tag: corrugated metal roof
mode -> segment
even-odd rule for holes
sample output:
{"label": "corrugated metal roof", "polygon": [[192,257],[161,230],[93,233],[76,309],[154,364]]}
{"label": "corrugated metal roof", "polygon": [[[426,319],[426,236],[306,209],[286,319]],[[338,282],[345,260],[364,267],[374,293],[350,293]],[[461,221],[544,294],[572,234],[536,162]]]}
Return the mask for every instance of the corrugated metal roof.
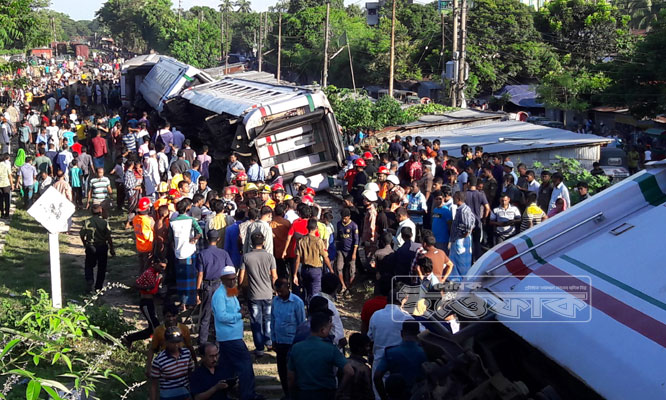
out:
{"label": "corrugated metal roof", "polygon": [[[505,294],[504,302],[514,293],[537,295],[545,290],[552,303],[533,302],[515,318],[498,317],[506,326],[585,382],[602,396],[611,399],[644,398],[666,398],[665,376],[662,369],[666,353],[666,271],[663,267],[663,226],[666,221],[666,161],[649,164],[647,170],[631,177],[497,246],[480,258],[468,272],[467,281],[482,282],[482,292]],[[543,319],[533,312],[535,303],[542,307],[544,317],[547,310],[556,310]],[[576,303],[575,309],[565,307]]]}
{"label": "corrugated metal roof", "polygon": [[540,149],[587,145],[612,142],[609,138],[588,134],[579,134],[567,130],[549,127],[518,121],[502,121],[473,127],[449,130],[434,129],[422,131],[419,135],[430,140],[439,139],[441,143],[441,148],[447,150],[449,154],[455,157],[460,157],[460,148],[464,143],[473,146],[483,146],[484,151],[491,153],[516,153]]}
{"label": "corrugated metal roof", "polygon": [[267,105],[273,103],[287,100],[311,92],[306,89],[296,87],[280,86],[273,84],[237,78],[247,73],[242,73],[211,83],[197,86],[184,92],[181,96],[193,104],[200,107],[219,114],[224,113],[239,116],[249,109]]}

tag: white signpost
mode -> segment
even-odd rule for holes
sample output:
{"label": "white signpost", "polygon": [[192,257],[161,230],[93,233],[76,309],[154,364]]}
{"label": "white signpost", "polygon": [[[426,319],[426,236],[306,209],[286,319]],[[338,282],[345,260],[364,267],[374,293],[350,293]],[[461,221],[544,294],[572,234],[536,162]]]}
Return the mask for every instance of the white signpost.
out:
{"label": "white signpost", "polygon": [[59,249],[58,232],[68,232],[70,218],[73,214],[75,210],[75,205],[53,187],[49,187],[30,208],[27,212],[40,223],[49,231],[49,246],[52,301],[55,308],[62,308],[61,279]]}

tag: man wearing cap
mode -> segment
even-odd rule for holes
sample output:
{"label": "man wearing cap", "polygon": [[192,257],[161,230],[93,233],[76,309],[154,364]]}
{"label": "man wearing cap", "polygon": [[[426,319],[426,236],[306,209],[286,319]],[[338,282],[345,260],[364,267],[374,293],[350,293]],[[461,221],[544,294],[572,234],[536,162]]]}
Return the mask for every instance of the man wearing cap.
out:
{"label": "man wearing cap", "polygon": [[225,370],[226,376],[230,378],[237,374],[239,381],[240,400],[251,400],[260,398],[255,392],[255,380],[251,356],[243,340],[243,322],[240,305],[237,297],[239,292],[236,283],[237,279],[235,267],[225,266],[222,270],[221,279],[223,285],[212,296],[212,308],[214,316],[216,335],[220,352],[219,365]]}
{"label": "man wearing cap", "polygon": [[269,202],[274,202],[271,198],[271,189],[269,185],[265,184],[261,185],[260,186],[260,191],[259,189],[260,197],[260,202],[259,207],[264,206],[269,206],[272,210],[275,206],[270,206]]}
{"label": "man wearing cap", "polygon": [[369,179],[367,180],[373,179],[376,174],[378,170],[376,164],[375,160],[372,153],[370,151],[366,151],[363,155],[363,158],[366,163],[367,167],[366,166],[365,172],[367,175]]}
{"label": "man wearing cap", "polygon": [[[273,285],[277,278],[276,263],[273,254],[264,249],[265,237],[261,231],[257,230],[248,235],[248,242],[252,242],[252,250],[244,253],[239,271],[239,284],[243,286],[246,279],[248,283],[248,296],[250,308],[250,322],[255,348],[255,355],[259,357],[264,356],[264,347],[272,348],[271,335],[271,301],[273,294]],[[270,243],[272,244],[272,237]]]}
{"label": "man wearing cap", "polygon": [[518,181],[518,177],[516,173],[513,171],[514,167],[514,165],[512,161],[508,160],[503,163],[504,173],[506,175],[511,175],[513,178],[513,185],[517,185]]}
{"label": "man wearing cap", "polygon": [[307,178],[303,175],[301,174],[296,176],[292,182],[292,185],[294,189],[294,196],[303,197],[304,194],[308,184]]}
{"label": "man wearing cap", "polygon": [[168,327],[165,334],[166,342],[166,348],[157,355],[152,361],[150,373],[151,382],[150,391],[150,400],[186,400],[191,398],[189,390],[190,386],[189,381],[189,375],[194,369],[194,363],[189,349],[182,346],[183,336],[178,327]]}
{"label": "man wearing cap", "polygon": [[149,214],[150,210],[151,202],[148,197],[143,197],[138,201],[136,210],[137,214],[132,220],[132,224],[135,236],[136,248],[138,253],[139,263],[139,273],[141,273],[148,267],[151,254],[153,250],[153,244],[154,236],[153,231],[155,222]]}
{"label": "man wearing cap", "polygon": [[355,149],[353,145],[350,145],[347,147],[348,155],[346,158],[347,166],[346,170],[353,169],[354,167],[354,163],[360,156],[356,154],[355,153]]}
{"label": "man wearing cap", "polygon": [[233,262],[229,254],[226,250],[217,247],[220,236],[219,230],[209,230],[207,236],[209,245],[197,255],[197,261],[196,265],[197,275],[197,304],[200,304],[200,318],[199,341],[200,345],[206,343],[208,339],[210,322],[212,314],[212,307],[211,303],[213,295],[220,285],[220,280],[223,269],[227,266],[233,267]]}
{"label": "man wearing cap", "polygon": [[365,171],[367,164],[363,159],[359,159],[355,161],[355,166],[356,174],[354,175],[352,187],[350,194],[354,197],[354,201],[356,205],[360,207],[363,203],[362,198],[362,194],[364,190],[365,186],[369,182],[368,176]]}
{"label": "man wearing cap", "polygon": [[[85,276],[87,291],[92,291],[93,287],[97,290],[102,289],[106,273],[107,261],[107,255],[110,250],[112,258],[115,254],[111,234],[108,222],[101,217],[102,211],[102,206],[95,203],[92,207],[92,217],[84,221],[83,225],[80,231],[80,237],[85,248]],[[93,278],[93,270],[97,265],[97,277],[95,281]]]}

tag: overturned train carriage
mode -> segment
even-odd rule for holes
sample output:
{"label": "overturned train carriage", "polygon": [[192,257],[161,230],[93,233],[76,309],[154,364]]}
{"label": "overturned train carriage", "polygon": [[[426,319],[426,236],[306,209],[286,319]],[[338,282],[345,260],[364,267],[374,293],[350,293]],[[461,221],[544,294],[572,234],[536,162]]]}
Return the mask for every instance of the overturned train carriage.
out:
{"label": "overturned train carriage", "polygon": [[666,291],[666,270],[664,266],[663,233],[666,222],[666,161],[649,163],[647,169],[632,176],[488,251],[471,268],[447,310],[454,310],[465,322],[461,331],[454,335],[444,332],[439,335],[429,332],[420,336],[433,362],[426,365],[428,378],[424,390],[431,399],[596,399],[666,399]]}
{"label": "overturned train carriage", "polygon": [[178,127],[197,144],[207,144],[214,162],[212,175],[222,180],[224,176],[224,164],[232,152],[239,153],[243,162],[256,155],[265,172],[275,165],[288,183],[297,173],[304,173],[309,179],[312,187],[322,189],[328,186],[327,174],[338,170],[343,165],[344,155],[342,140],[333,112],[323,92],[307,88],[287,86],[230,77],[225,77],[218,81],[195,86],[166,101],[161,114],[166,119]]}

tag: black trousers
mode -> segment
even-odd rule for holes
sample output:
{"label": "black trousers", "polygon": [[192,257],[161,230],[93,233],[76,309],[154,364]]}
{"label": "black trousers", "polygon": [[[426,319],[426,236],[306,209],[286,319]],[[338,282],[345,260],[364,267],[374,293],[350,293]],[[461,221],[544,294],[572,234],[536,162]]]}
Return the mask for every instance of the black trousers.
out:
{"label": "black trousers", "polygon": [[481,243],[481,238],[482,230],[480,226],[476,226],[472,231],[471,240],[472,238],[472,256],[473,262],[477,260],[482,254]]}
{"label": "black trousers", "polygon": [[10,185],[6,187],[0,187],[0,216],[4,217],[8,217],[10,212],[11,189]]}
{"label": "black trousers", "polygon": [[[94,288],[99,291],[103,286],[106,273],[108,256],[108,245],[104,244],[103,245],[87,246],[85,252],[86,256],[85,261],[85,281],[91,285],[94,283]],[[93,280],[93,270],[97,265],[97,273],[96,280]]]}
{"label": "black trousers", "polygon": [[212,317],[212,305],[211,303],[214,292],[219,288],[221,282],[218,278],[217,280],[207,281],[202,281],[201,302],[200,307],[199,337],[198,339],[200,345],[208,342],[209,331],[210,329],[210,324]]}
{"label": "black trousers", "polygon": [[287,365],[288,355],[292,345],[290,344],[277,343],[273,343],[273,348],[276,353],[276,360],[279,378],[285,397],[289,397],[288,384],[288,374]]}
{"label": "black trousers", "polygon": [[140,309],[145,318],[148,322],[148,327],[142,331],[136,332],[127,336],[127,339],[130,344],[136,341],[148,339],[152,334],[154,330],[159,324],[159,320],[156,315],[154,302],[152,298],[141,298],[140,303]]}

